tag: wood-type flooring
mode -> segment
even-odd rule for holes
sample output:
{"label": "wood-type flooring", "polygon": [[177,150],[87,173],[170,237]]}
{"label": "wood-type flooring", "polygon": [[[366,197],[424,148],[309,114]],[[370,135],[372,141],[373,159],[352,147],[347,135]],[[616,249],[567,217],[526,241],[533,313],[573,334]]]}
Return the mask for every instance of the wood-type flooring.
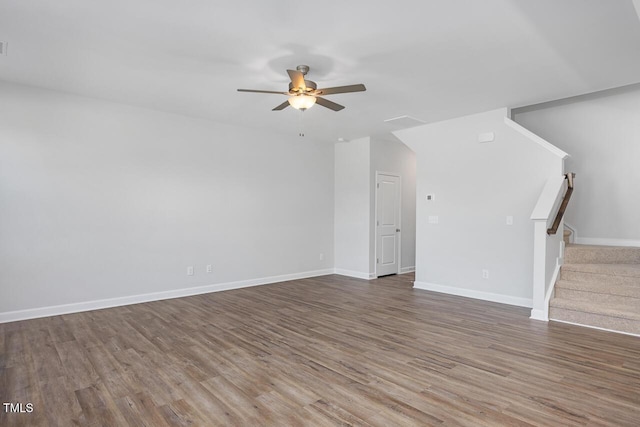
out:
{"label": "wood-type flooring", "polygon": [[411,274],[366,281],[335,275],[88,312],[0,324],[0,402],[21,404],[23,412],[8,412],[0,407],[0,426],[184,426],[329,426],[340,425],[405,426],[640,426],[640,338],[558,323],[529,320],[528,309],[412,289]]}

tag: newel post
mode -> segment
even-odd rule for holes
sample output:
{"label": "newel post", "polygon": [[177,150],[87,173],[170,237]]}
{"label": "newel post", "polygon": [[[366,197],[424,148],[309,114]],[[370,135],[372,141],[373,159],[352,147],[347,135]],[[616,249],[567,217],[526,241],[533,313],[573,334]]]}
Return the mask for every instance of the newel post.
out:
{"label": "newel post", "polygon": [[533,305],[530,318],[538,320],[548,321],[548,309],[546,306],[546,298],[547,254],[547,219],[538,219],[534,221],[534,242],[533,265]]}

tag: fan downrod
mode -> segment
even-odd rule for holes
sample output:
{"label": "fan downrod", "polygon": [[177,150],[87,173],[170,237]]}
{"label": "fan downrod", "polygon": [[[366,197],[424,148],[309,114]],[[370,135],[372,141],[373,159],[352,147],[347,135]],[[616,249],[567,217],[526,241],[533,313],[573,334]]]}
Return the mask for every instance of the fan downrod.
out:
{"label": "fan downrod", "polygon": [[296,70],[301,72],[304,76],[305,75],[309,72],[310,68],[308,65],[298,65],[296,68]]}

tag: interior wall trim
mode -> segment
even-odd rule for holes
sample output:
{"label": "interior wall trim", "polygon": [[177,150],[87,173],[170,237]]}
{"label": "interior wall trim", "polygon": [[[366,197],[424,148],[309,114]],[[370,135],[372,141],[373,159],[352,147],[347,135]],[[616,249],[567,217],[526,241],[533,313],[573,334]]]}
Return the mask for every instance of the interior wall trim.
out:
{"label": "interior wall trim", "polygon": [[367,273],[355,271],[336,268],[334,271],[335,274],[351,277],[356,278],[367,280],[371,280],[376,278],[375,273]]}
{"label": "interior wall trim", "polygon": [[163,300],[243,288],[306,278],[328,275],[334,273],[334,269],[317,270],[254,279],[214,284],[202,286],[136,295],[89,301],[45,307],[41,307],[21,310],[0,313],[0,323],[4,323],[81,312],[123,306],[134,304]]}
{"label": "interior wall trim", "polygon": [[414,284],[414,288],[424,290],[466,297],[505,304],[530,308],[534,307],[532,298],[525,298],[479,291],[474,290],[443,285],[425,282],[415,281]]}

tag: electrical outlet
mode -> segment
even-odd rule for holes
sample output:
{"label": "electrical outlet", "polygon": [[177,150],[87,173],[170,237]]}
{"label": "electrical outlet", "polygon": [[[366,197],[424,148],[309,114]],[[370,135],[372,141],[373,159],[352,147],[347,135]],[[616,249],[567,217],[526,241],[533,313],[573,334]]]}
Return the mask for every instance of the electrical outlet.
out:
{"label": "electrical outlet", "polygon": [[206,266],[206,272],[208,273],[212,273],[212,265],[210,264]]}
{"label": "electrical outlet", "polygon": [[485,279],[489,279],[489,271],[490,270],[484,269],[482,271],[482,278]]}
{"label": "electrical outlet", "polygon": [[324,260],[324,253],[320,253],[319,256],[319,260],[322,261]]}
{"label": "electrical outlet", "polygon": [[189,276],[193,276],[194,274],[194,267],[192,266],[188,266],[187,269],[187,275]]}
{"label": "electrical outlet", "polygon": [[512,216],[507,216],[506,219],[506,225],[513,225],[514,221],[514,217]]}
{"label": "electrical outlet", "polygon": [[428,223],[431,224],[438,224],[439,222],[439,217],[437,216],[428,216]]}

